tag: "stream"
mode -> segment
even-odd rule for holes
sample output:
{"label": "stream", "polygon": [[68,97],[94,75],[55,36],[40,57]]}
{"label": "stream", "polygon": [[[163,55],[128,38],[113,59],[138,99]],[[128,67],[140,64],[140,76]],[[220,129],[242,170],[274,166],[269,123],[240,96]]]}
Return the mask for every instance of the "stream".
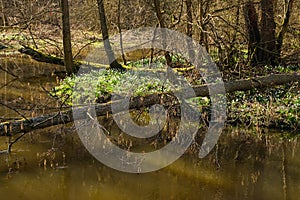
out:
{"label": "stream", "polygon": [[[117,171],[104,165],[91,156],[82,144],[72,124],[66,124],[35,131],[28,134],[15,144],[10,155],[0,153],[0,198],[12,200],[19,199],[24,200],[28,199],[77,200],[85,199],[90,200],[100,199],[117,200],[149,200],[169,199],[174,200],[199,200],[204,199],[221,200],[260,199],[300,199],[300,145],[298,141],[298,136],[290,137],[286,132],[278,130],[255,130],[242,127],[228,127],[224,129],[217,145],[209,155],[201,159],[192,151],[188,151],[179,159],[172,164],[158,171],[144,174],[130,174]],[[0,121],[20,118],[19,112],[28,118],[43,114],[57,111],[60,105],[57,101],[46,92],[58,84],[58,78],[50,74],[63,69],[59,66],[39,63],[28,59],[14,58],[1,58],[0,83],[0,114]],[[2,137],[0,141],[0,151],[7,148],[8,138]]]}

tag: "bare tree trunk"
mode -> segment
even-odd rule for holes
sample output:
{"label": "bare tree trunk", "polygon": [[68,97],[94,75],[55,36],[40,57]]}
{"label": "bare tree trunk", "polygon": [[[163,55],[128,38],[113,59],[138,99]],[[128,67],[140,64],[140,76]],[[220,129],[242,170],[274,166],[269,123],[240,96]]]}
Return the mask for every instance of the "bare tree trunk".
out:
{"label": "bare tree trunk", "polygon": [[249,52],[249,56],[251,59],[251,65],[270,65],[274,66],[279,64],[280,59],[280,55],[283,38],[288,26],[291,12],[292,8],[293,0],[289,0],[288,7],[284,21],[281,32],[279,34],[278,38],[276,38],[276,27],[274,9],[274,0],[261,0],[260,3],[261,8],[261,12],[260,31],[258,25],[258,15],[254,6],[254,2],[251,0],[249,0],[246,4],[244,8],[244,14],[249,37],[249,47],[248,45]]}
{"label": "bare tree trunk", "polygon": [[260,36],[258,24],[258,15],[252,1],[249,1],[245,4],[244,9],[244,16],[248,33],[248,57],[251,61],[252,59],[251,64],[253,64],[257,63],[257,59],[255,55],[256,55],[255,51],[257,50],[257,45],[259,44],[260,40]]}
{"label": "bare tree trunk", "polygon": [[[186,0],[186,7],[187,11],[186,9],[187,17],[187,36],[191,38],[192,38],[193,34],[193,15],[192,4],[192,0]],[[191,49],[189,49],[188,53],[189,55],[190,60],[191,58],[191,62],[194,62],[195,54],[193,50]],[[189,43],[190,43],[190,40],[186,41]],[[192,46],[192,44],[189,44],[189,46]]]}
{"label": "bare tree trunk", "polygon": [[126,65],[126,58],[124,53],[123,44],[122,28],[121,27],[121,0],[119,0],[118,3],[118,16],[117,23],[119,31],[120,41],[120,46],[122,54],[122,57],[124,65]]}
{"label": "bare tree trunk", "polygon": [[105,10],[104,5],[104,0],[97,0],[99,14],[101,27],[102,35],[104,43],[104,47],[110,64],[110,68],[112,69],[121,70],[121,71],[125,70],[122,65],[118,63],[115,57],[111,44],[109,39],[109,35],[107,26]]}
{"label": "bare tree trunk", "polygon": [[286,12],[283,24],[282,23],[282,27],[280,33],[278,34],[277,43],[277,54],[279,60],[280,57],[284,36],[287,30],[289,23],[293,7],[293,4],[294,0],[289,0],[288,3]]}
{"label": "bare tree trunk", "polygon": [[[232,66],[236,64],[238,64],[236,60],[237,52],[237,48],[236,43],[238,35],[239,30],[236,28],[233,33],[233,35],[230,43],[226,52],[226,57],[227,57],[225,61],[226,61],[228,66]],[[240,25],[241,11],[241,7],[239,6],[236,8],[235,23],[235,27],[239,27]],[[241,4],[241,0],[237,0],[237,4],[240,5]]]}
{"label": "bare tree trunk", "polygon": [[68,75],[75,73],[76,71],[73,64],[73,57],[72,53],[71,36],[70,28],[69,15],[69,9],[68,0],[61,0],[62,17],[63,33],[63,39],[64,57],[64,64],[66,68],[67,74],[70,74]]}
{"label": "bare tree trunk", "polygon": [[208,42],[207,33],[206,34],[207,29],[206,27],[207,23],[204,18],[206,16],[209,9],[209,7],[210,3],[205,1],[206,0],[198,0],[199,12],[199,20],[198,25],[200,28],[199,44],[202,45],[204,45],[207,52],[209,52],[209,46]]}
{"label": "bare tree trunk", "polygon": [[261,18],[261,38],[257,51],[258,64],[265,65],[276,65],[279,63],[278,62],[276,54],[277,53],[276,46],[276,38],[275,33],[276,25],[274,19],[275,18],[274,11],[274,4],[273,0],[261,0],[261,9],[262,13]]}
{"label": "bare tree trunk", "polygon": [[0,25],[4,27],[7,25],[6,20],[7,22],[6,18],[4,5],[3,0],[1,0],[1,6],[2,14],[1,18],[2,18],[0,21]]}
{"label": "bare tree trunk", "polygon": [[194,36],[193,35],[193,25],[192,27],[193,22],[193,18],[192,1],[190,0],[186,0],[186,5],[187,21],[187,35],[190,37]]}
{"label": "bare tree trunk", "polygon": [[[160,0],[154,0],[155,11],[161,28],[166,28],[165,22],[162,14],[160,4]],[[165,52],[165,56],[166,60],[168,66],[171,66],[172,62],[171,55],[170,57],[169,52]]]}

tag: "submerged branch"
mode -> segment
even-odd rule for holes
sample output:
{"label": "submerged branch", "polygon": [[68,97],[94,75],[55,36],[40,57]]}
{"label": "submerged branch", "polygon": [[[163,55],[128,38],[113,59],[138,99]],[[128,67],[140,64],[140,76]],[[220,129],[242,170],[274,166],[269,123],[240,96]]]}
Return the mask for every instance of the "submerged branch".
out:
{"label": "submerged branch", "polygon": [[[72,109],[70,109],[65,111],[61,111],[57,113],[51,114],[46,115],[28,119],[24,119],[15,121],[7,122],[0,123],[0,136],[9,136],[14,135],[18,133],[22,133],[29,132],[34,130],[48,127],[61,124],[65,124],[73,121]],[[293,74],[275,74],[267,76],[243,80],[239,80],[227,82],[224,83],[226,93],[229,93],[237,91],[243,91],[250,90],[256,88],[262,88],[271,87],[288,83],[294,82],[298,82],[300,79],[300,73],[295,73]],[[144,97],[135,97],[130,101],[129,106],[130,109],[137,109],[143,107],[148,107],[152,105],[162,103],[162,96],[165,102],[172,100],[172,94],[168,93],[164,93],[162,94],[154,94],[148,95]],[[100,104],[95,104],[95,110],[97,116],[101,116],[106,115],[111,112],[111,105],[120,103],[120,101],[111,102]],[[202,85],[198,86],[193,86],[196,96],[202,97],[209,96],[209,92],[208,85]],[[78,109],[76,113],[77,113],[77,119],[86,119],[88,116],[87,111],[87,107],[79,107],[73,109]],[[124,111],[127,108],[120,108],[118,112]],[[171,98],[168,98],[169,95]]]}

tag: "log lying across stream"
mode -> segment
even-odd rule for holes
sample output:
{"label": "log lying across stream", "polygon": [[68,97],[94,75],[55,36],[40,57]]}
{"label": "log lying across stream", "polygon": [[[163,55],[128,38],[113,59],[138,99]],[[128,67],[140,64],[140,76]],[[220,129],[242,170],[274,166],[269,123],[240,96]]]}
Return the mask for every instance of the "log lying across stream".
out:
{"label": "log lying across stream", "polygon": [[[41,52],[27,46],[25,46],[17,51],[21,52],[20,53],[28,55],[33,59],[39,62],[41,62],[58,65],[64,66],[64,60],[61,58],[45,54]],[[81,64],[79,61],[74,61],[74,68],[75,66],[78,70]]]}
{"label": "log lying across stream", "polygon": [[25,46],[23,48],[19,49],[19,52],[25,54],[26,54],[32,57],[32,59],[37,60],[35,61],[43,62],[47,63],[60,65],[64,66],[64,62],[63,59],[48,55],[44,54],[29,47]]}
{"label": "log lying across stream", "polygon": [[[0,136],[9,136],[14,135],[20,133],[24,133],[39,129],[61,124],[65,124],[73,121],[72,109],[42,116],[14,121],[0,123]],[[237,91],[243,91],[250,90],[256,88],[260,88],[271,87],[288,83],[300,81],[300,73],[294,73],[292,74],[274,74],[266,76],[248,79],[232,81],[224,83],[226,93],[229,93]],[[130,109],[137,109],[143,107],[147,107],[161,102],[161,94],[154,94],[143,97],[136,97],[131,100],[129,106]],[[118,101],[111,102],[100,104],[95,104],[96,115],[99,116],[107,115],[107,113],[111,113],[111,107],[112,103],[118,103]],[[209,96],[209,91],[207,85],[202,85],[198,86],[193,86],[196,96],[200,97]],[[87,111],[86,107],[79,107],[77,113],[79,113],[78,119],[83,119],[87,117]],[[121,109],[117,111],[121,111]]]}

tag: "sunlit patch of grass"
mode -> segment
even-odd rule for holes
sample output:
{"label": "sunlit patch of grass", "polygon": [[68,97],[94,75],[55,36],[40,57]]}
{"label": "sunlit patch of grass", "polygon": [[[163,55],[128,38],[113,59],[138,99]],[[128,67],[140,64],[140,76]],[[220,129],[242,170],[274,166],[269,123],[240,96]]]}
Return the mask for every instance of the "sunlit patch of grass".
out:
{"label": "sunlit patch of grass", "polygon": [[[130,95],[137,96],[143,96],[149,94],[163,92],[170,92],[173,86],[168,80],[165,80],[160,77],[149,77],[147,73],[124,73],[113,70],[102,70],[98,71],[93,71],[83,76],[73,76],[65,78],[61,83],[60,86],[53,88],[52,94],[57,96],[62,99],[62,101],[69,105],[71,105],[72,100],[80,100],[81,103],[84,97],[86,102],[95,102],[102,101],[99,99],[108,99],[112,93],[116,93],[122,96]],[[81,88],[77,88],[75,93],[73,95],[74,89],[78,84]]]}

